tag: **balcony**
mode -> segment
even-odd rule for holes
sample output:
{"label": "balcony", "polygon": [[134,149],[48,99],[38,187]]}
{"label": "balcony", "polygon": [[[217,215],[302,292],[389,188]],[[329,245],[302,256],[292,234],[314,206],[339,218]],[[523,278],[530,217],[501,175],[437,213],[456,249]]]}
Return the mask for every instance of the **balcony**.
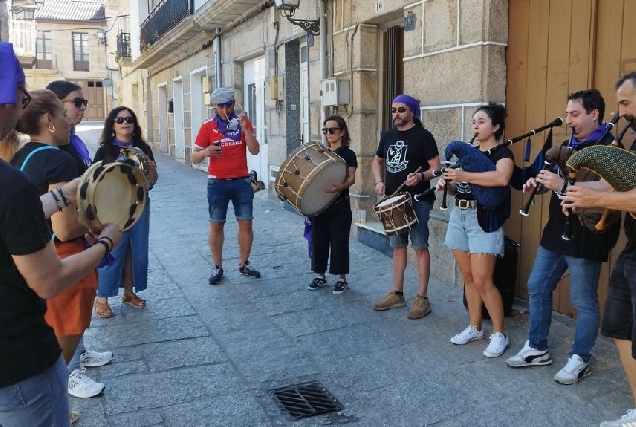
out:
{"label": "balcony", "polygon": [[13,43],[15,53],[23,66],[31,67],[33,65],[36,58],[36,43],[37,33],[35,21],[27,20],[11,20],[10,25],[10,42]]}
{"label": "balcony", "polygon": [[193,0],[163,0],[149,15],[146,20],[142,23],[140,33],[141,51],[142,53],[169,31],[174,28],[187,17],[193,15]]}
{"label": "balcony", "polygon": [[130,62],[131,56],[130,33],[120,32],[117,36],[117,58],[118,62]]}

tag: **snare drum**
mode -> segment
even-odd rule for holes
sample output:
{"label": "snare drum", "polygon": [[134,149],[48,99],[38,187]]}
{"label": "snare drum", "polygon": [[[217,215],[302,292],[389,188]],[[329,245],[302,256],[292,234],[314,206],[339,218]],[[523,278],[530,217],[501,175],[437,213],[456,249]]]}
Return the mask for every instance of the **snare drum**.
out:
{"label": "snare drum", "polygon": [[387,236],[405,233],[419,223],[413,207],[411,196],[409,193],[398,193],[375,204],[373,208],[384,228]]}
{"label": "snare drum", "polygon": [[101,231],[106,223],[114,223],[123,231],[129,230],[141,216],[147,202],[147,180],[141,170],[126,163],[117,162],[105,164],[97,162],[86,171],[80,179],[77,196],[77,207],[80,220],[93,231]]}
{"label": "snare drum", "polygon": [[280,167],[275,183],[275,191],[281,199],[287,201],[301,213],[306,216],[315,216],[327,209],[339,194],[325,192],[334,185],[340,185],[345,181],[347,172],[347,164],[343,159],[319,143],[313,142],[302,146],[293,151]]}

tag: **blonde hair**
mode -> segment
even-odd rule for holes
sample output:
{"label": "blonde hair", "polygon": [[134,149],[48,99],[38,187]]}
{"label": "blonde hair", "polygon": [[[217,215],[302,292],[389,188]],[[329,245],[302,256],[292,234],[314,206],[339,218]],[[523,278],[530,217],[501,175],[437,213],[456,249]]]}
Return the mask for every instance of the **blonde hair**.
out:
{"label": "blonde hair", "polygon": [[9,162],[18,150],[20,146],[20,137],[18,133],[13,129],[5,138],[0,141],[0,158],[5,161]]}

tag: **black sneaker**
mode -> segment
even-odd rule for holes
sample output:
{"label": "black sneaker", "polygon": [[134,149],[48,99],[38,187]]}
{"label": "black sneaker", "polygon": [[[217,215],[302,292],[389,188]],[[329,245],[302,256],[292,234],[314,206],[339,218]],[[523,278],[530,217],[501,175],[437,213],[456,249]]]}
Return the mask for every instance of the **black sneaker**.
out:
{"label": "black sneaker", "polygon": [[243,267],[239,267],[239,271],[242,275],[253,278],[260,278],[261,276],[260,272],[256,270],[249,266],[249,261],[246,261],[244,266]]}
{"label": "black sneaker", "polygon": [[208,281],[210,286],[211,285],[216,285],[223,279],[224,275],[223,269],[216,266],[212,271],[212,273]]}
{"label": "black sneaker", "polygon": [[342,280],[338,280],[335,284],[333,290],[333,294],[337,295],[342,293],[348,288],[348,284],[347,282]]}
{"label": "black sneaker", "polygon": [[327,283],[326,278],[317,277],[313,279],[313,281],[308,285],[308,289],[311,291],[317,290],[321,287],[325,286]]}

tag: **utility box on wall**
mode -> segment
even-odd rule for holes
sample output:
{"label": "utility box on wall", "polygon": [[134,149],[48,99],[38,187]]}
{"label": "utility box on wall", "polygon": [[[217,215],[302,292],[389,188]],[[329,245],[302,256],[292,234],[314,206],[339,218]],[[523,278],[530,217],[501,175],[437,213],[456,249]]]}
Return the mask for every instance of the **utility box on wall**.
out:
{"label": "utility box on wall", "polygon": [[334,78],[321,80],[321,103],[323,107],[350,104],[350,84],[349,80],[342,80]]}
{"label": "utility box on wall", "polygon": [[269,78],[270,100],[280,101],[284,100],[284,82],[282,76],[273,76]]}

